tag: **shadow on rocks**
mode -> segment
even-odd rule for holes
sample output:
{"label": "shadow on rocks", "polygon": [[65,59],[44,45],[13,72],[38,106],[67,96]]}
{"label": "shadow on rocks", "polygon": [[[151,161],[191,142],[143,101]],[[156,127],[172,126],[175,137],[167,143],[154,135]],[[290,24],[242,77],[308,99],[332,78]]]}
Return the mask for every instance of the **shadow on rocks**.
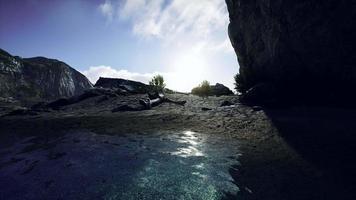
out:
{"label": "shadow on rocks", "polygon": [[[297,153],[308,165],[312,166],[313,170],[309,170],[304,163],[292,162],[287,155],[284,159],[278,160],[271,159],[266,162],[269,158],[247,158],[247,161],[242,160],[242,165],[247,165],[241,170],[233,170],[229,172],[241,190],[237,197],[233,197],[228,195],[226,199],[232,199],[236,198],[243,199],[323,199],[356,199],[356,122],[356,108],[351,108],[328,106],[300,106],[288,107],[285,106],[277,108],[262,108],[273,125],[277,130],[278,134],[287,145]],[[249,194],[243,190],[246,185],[256,188],[260,191],[259,193]],[[263,153],[263,155],[273,155],[273,153]],[[241,181],[241,176],[249,178]]]}
{"label": "shadow on rocks", "polygon": [[326,198],[335,199],[356,199],[356,173],[354,169],[356,169],[356,108],[326,107],[320,107],[300,106],[296,107],[279,109],[265,109],[265,112],[277,129],[281,137],[299,154],[307,161],[316,167],[319,171],[321,179],[324,179],[332,184],[333,189],[328,191],[322,188],[321,190],[330,195]]}

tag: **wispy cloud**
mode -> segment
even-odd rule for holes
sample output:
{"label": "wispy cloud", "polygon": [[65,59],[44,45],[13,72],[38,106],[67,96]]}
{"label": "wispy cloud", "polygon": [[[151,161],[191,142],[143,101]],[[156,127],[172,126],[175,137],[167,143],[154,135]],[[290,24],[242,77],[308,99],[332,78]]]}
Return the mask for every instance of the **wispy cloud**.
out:
{"label": "wispy cloud", "polygon": [[95,83],[99,78],[100,77],[117,78],[121,78],[126,79],[139,81],[144,83],[148,83],[149,80],[153,77],[154,73],[143,73],[145,74],[139,73],[131,72],[127,70],[117,70],[111,67],[112,66],[107,66],[101,65],[103,66],[93,66],[89,67],[89,69],[82,72],[92,83]]}
{"label": "wispy cloud", "polygon": [[[222,43],[226,42],[227,34],[228,14],[224,0],[204,0],[200,1],[194,0],[126,0],[119,3],[113,4],[108,0],[99,6],[104,15],[111,19],[116,17],[120,20],[130,22],[132,26],[132,31],[137,37],[148,39],[158,39],[163,41],[168,45],[173,45],[184,48],[188,47],[197,48],[194,46],[203,46],[204,49],[211,50],[219,47]],[[232,49],[230,44],[226,48]],[[112,8],[114,4],[116,8]]]}
{"label": "wispy cloud", "polygon": [[105,2],[99,5],[99,9],[102,14],[107,18],[108,22],[111,22],[113,20],[114,16],[114,7],[110,0],[106,0]]}
{"label": "wispy cloud", "polygon": [[207,38],[216,30],[220,31],[221,28],[226,29],[228,22],[228,15],[226,9],[225,2],[221,0],[206,0],[202,1],[182,0],[176,0],[168,1],[158,0],[154,1],[148,0],[126,0],[124,4],[119,11],[121,19],[132,19],[134,32],[139,35],[159,37],[167,39],[188,33],[191,36],[203,38]]}

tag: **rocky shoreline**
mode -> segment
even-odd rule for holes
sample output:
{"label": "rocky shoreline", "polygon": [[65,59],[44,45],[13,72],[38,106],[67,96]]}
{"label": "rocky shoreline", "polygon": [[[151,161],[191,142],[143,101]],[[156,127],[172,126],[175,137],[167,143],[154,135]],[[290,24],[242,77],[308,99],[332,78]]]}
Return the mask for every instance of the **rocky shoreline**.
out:
{"label": "rocky shoreline", "polygon": [[[355,189],[355,182],[351,178],[353,173],[352,166],[353,144],[355,137],[349,136],[355,128],[352,122],[356,117],[353,110],[348,110],[340,108],[296,107],[268,109],[257,107],[251,107],[240,104],[237,96],[227,96],[203,98],[192,95],[171,94],[167,97],[176,100],[187,100],[186,106],[179,106],[174,104],[164,103],[150,110],[112,113],[111,109],[116,105],[122,103],[128,104],[135,103],[146,95],[134,95],[115,97],[97,104],[97,100],[101,97],[93,97],[76,104],[65,106],[59,110],[39,113],[38,115],[24,115],[4,116],[0,118],[0,126],[2,130],[1,139],[3,148],[9,146],[22,137],[33,136],[50,137],[71,130],[86,130],[105,135],[117,135],[135,133],[146,133],[160,131],[174,131],[189,130],[208,135],[223,135],[237,141],[241,155],[233,155],[239,157],[240,166],[231,166],[230,173],[235,183],[241,190],[237,195],[245,199],[334,199],[340,197],[344,199],[353,199]],[[232,105],[220,107],[224,101],[230,101]]]}

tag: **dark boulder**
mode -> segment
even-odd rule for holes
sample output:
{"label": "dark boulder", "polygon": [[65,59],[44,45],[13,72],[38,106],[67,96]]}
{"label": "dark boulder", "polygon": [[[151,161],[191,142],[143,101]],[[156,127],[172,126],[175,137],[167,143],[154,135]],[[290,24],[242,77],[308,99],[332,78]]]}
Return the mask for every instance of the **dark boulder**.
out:
{"label": "dark boulder", "polygon": [[270,84],[266,83],[261,83],[251,88],[245,93],[240,96],[240,101],[247,104],[255,104],[268,105],[272,105],[276,103],[276,91],[274,86]]}
{"label": "dark boulder", "polygon": [[234,94],[229,88],[222,84],[218,83],[214,84],[216,85],[209,86],[211,87],[211,94],[217,96],[229,95],[233,95]]}
{"label": "dark boulder", "polygon": [[286,101],[315,101],[319,103],[325,101],[346,101],[353,102],[356,85],[356,27],[355,23],[356,15],[356,5],[354,1],[342,0],[319,0],[315,1],[303,0],[294,1],[270,0],[226,0],[230,17],[229,36],[238,58],[240,69],[241,81],[244,85],[240,88],[245,88],[243,93],[261,83],[272,83],[277,91],[277,97]]}
{"label": "dark boulder", "polygon": [[128,92],[132,94],[145,94],[154,91],[154,88],[151,86],[140,82],[129,80],[117,78],[106,78],[100,77],[98,81],[96,82],[95,87],[109,88],[114,89],[120,89]]}

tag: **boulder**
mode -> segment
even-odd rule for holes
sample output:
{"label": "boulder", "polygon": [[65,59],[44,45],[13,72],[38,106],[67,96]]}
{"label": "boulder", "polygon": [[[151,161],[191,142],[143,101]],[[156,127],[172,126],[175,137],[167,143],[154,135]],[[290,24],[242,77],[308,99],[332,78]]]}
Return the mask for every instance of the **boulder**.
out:
{"label": "boulder", "polygon": [[211,94],[217,96],[229,95],[233,95],[234,94],[229,88],[222,84],[218,83],[214,84],[216,85],[209,86],[211,87]]}
{"label": "boulder", "polygon": [[249,104],[269,105],[274,105],[276,102],[276,91],[274,86],[270,84],[266,83],[261,83],[251,88],[245,93],[240,96],[240,100],[242,103]]}
{"label": "boulder", "polygon": [[98,81],[96,82],[95,87],[107,88],[114,89],[120,89],[132,94],[145,94],[155,90],[154,89],[152,86],[140,82],[129,80],[117,78],[108,78],[100,77]]}

